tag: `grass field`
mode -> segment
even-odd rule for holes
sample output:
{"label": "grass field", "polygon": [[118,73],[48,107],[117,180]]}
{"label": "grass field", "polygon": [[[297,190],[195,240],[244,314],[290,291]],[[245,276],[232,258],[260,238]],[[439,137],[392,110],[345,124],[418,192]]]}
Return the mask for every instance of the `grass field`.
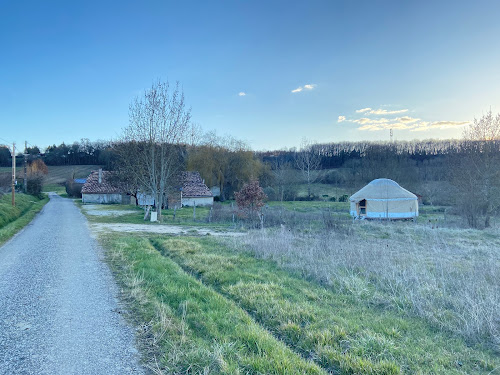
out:
{"label": "grass field", "polygon": [[[499,326],[500,242],[498,228],[487,231],[464,230],[436,227],[427,223],[343,222],[329,231],[311,226],[250,231],[247,236],[222,239],[204,236],[160,236],[152,234],[106,234],[100,237],[107,249],[107,258],[123,287],[134,323],[138,326],[145,359],[158,374],[299,374],[496,374],[500,373],[498,330]],[[306,214],[320,212],[328,202],[296,202],[286,207],[288,211],[300,210]],[[121,222],[122,216],[93,219]],[[434,213],[430,208],[427,215],[442,215],[442,210],[437,207]],[[110,206],[105,209],[130,209],[129,206]]]}
{"label": "grass field", "polygon": [[99,165],[73,165],[69,166],[48,166],[48,174],[45,179],[44,184],[63,184],[67,179],[72,177],[74,173],[74,178],[87,178],[91,171],[99,169]]}
{"label": "grass field", "polygon": [[34,217],[43,207],[48,201],[48,197],[40,200],[32,196],[17,193],[16,196],[16,206],[12,208],[10,194],[0,196],[0,246],[4,243],[31,221]]}
{"label": "grass field", "polygon": [[[99,169],[99,165],[70,165],[68,166],[48,166],[48,174],[44,179],[44,184],[43,191],[46,192],[53,191],[63,195],[65,192],[64,183],[74,175],[74,178],[85,178],[89,175],[91,171]],[[0,180],[4,180],[10,183],[10,178],[12,169],[8,167],[0,167],[0,176]],[[23,168],[19,166],[16,170],[16,175],[18,180],[23,179]],[[1,177],[7,177],[5,180],[1,178]]]}

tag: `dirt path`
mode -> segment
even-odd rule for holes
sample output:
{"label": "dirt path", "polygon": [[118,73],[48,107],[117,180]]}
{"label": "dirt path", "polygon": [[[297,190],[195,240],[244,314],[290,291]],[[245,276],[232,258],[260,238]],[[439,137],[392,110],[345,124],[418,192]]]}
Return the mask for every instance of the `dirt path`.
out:
{"label": "dirt path", "polygon": [[144,232],[161,234],[180,235],[203,235],[224,236],[229,237],[244,236],[248,234],[240,232],[215,231],[209,228],[192,227],[161,224],[134,224],[112,223],[93,223],[89,225],[93,231],[100,232],[107,232],[111,231],[122,232]]}
{"label": "dirt path", "polygon": [[143,374],[134,345],[133,333],[124,320],[117,298],[118,291],[108,268],[101,260],[102,250],[95,240],[91,238],[86,219],[70,200],[51,195],[51,200],[29,226],[0,249],[0,374]]}

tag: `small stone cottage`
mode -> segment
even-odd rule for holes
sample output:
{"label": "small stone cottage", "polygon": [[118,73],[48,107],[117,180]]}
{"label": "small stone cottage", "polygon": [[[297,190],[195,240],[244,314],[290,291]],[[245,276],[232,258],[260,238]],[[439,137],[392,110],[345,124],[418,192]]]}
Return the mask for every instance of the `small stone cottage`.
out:
{"label": "small stone cottage", "polygon": [[82,203],[87,204],[126,204],[130,203],[130,197],[118,187],[113,185],[110,180],[113,172],[100,170],[96,171],[92,171],[83,185],[82,190]]}
{"label": "small stone cottage", "polygon": [[214,197],[211,191],[204,182],[199,173],[200,172],[182,172],[181,206],[212,206],[214,201]]}

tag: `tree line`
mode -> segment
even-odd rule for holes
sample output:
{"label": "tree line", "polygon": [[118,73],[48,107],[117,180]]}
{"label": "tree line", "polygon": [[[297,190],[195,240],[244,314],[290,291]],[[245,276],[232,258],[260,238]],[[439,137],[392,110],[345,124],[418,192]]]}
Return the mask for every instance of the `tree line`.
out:
{"label": "tree line", "polygon": [[[110,168],[113,155],[113,142],[109,141],[98,141],[92,142],[86,138],[79,141],[75,141],[70,145],[65,144],[64,142],[59,145],[51,145],[42,150],[37,145],[28,147],[26,151],[29,160],[42,159],[46,165],[52,166],[75,165],[102,165]],[[12,162],[11,151],[7,146],[0,146],[0,166],[5,167],[10,166]],[[24,158],[24,149],[16,154],[16,160],[21,163]]]}

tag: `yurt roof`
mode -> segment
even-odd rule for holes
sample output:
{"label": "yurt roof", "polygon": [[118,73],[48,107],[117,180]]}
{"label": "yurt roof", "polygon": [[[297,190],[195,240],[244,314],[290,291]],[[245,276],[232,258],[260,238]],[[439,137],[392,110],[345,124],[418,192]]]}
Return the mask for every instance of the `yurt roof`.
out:
{"label": "yurt roof", "polygon": [[350,201],[354,202],[358,202],[364,199],[371,200],[408,200],[417,199],[416,195],[403,188],[396,182],[390,179],[380,178],[382,179],[375,179],[350,197]]}

